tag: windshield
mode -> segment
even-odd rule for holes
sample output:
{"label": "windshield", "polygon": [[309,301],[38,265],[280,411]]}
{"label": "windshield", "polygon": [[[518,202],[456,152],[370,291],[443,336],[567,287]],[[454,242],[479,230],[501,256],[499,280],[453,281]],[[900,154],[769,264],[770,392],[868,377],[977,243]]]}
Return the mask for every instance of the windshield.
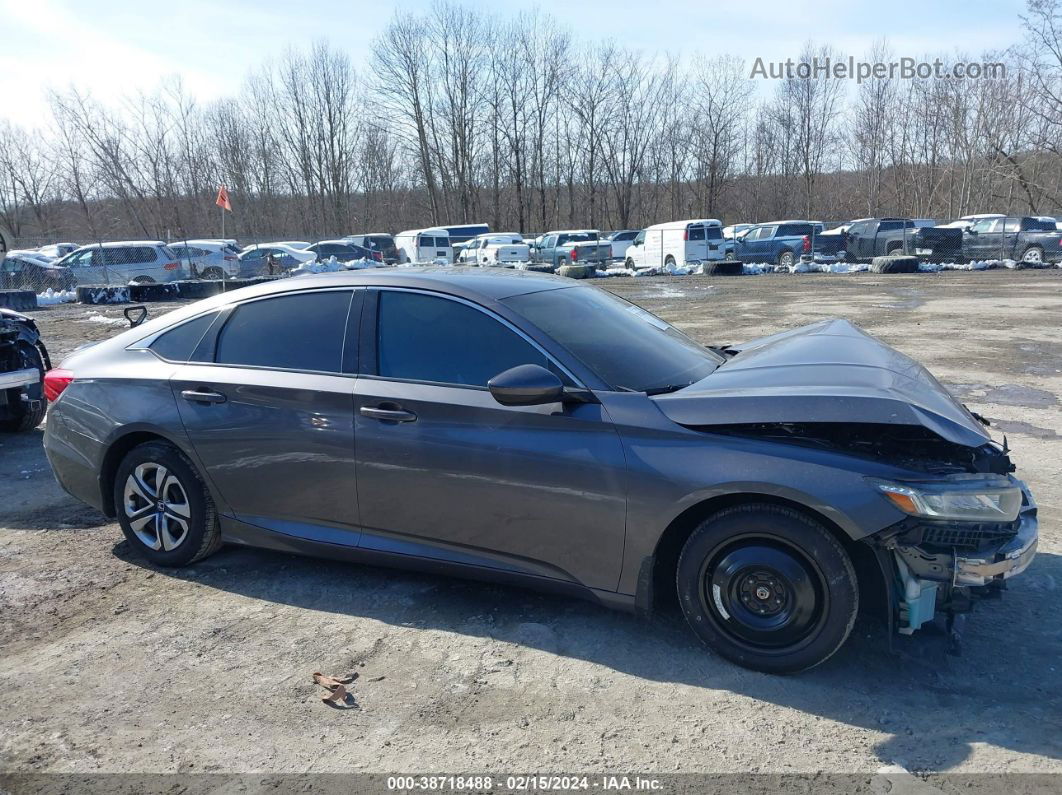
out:
{"label": "windshield", "polygon": [[723,357],[700,345],[666,322],[637,306],[599,288],[578,286],[509,297],[504,302],[556,341],[612,388],[654,394],[680,389],[704,378],[725,361]]}

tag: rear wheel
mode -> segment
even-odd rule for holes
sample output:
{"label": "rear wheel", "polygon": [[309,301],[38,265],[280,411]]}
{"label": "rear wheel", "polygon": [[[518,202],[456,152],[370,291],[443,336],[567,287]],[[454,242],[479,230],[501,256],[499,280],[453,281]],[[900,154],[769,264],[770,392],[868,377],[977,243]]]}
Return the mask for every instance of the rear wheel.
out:
{"label": "rear wheel", "polygon": [[624,265],[627,270],[635,270],[636,266],[633,258],[626,258]]}
{"label": "rear wheel", "polygon": [[725,509],[701,523],[690,536],[681,552],[677,572],[677,589],[682,610],[695,633],[716,653],[744,667],[770,673],[794,673],[820,664],[839,649],[851,631],[858,608],[858,590],[855,572],[847,553],[826,527],[805,515],[789,508],[770,504],[750,504]]}
{"label": "rear wheel", "polygon": [[789,268],[793,267],[793,252],[787,249],[778,255],[778,265],[784,268]]}
{"label": "rear wheel", "polygon": [[672,269],[676,267],[676,261],[673,256],[669,255],[665,259],[664,264],[666,268]]}
{"label": "rear wheel", "polygon": [[1038,265],[1043,263],[1044,259],[1044,253],[1043,249],[1037,246],[1029,246],[1024,252],[1022,256],[1022,262],[1028,264],[1033,264]]}
{"label": "rear wheel", "polygon": [[132,279],[132,283],[141,285],[148,284],[153,284],[156,282],[153,278],[146,276],[139,276]]}
{"label": "rear wheel", "polygon": [[143,443],[130,451],[118,467],[113,488],[114,500],[123,534],[132,547],[153,563],[163,566],[184,566],[206,557],[219,549],[222,543],[216,509],[210,494],[192,462],[179,450],[168,442]]}
{"label": "rear wheel", "polygon": [[20,340],[17,344],[17,355],[20,362],[17,369],[34,368],[40,373],[40,381],[35,385],[8,390],[7,394],[8,418],[0,421],[0,431],[20,433],[29,431],[39,426],[45,415],[47,404],[42,388],[45,366],[41,352],[34,345]]}
{"label": "rear wheel", "polygon": [[225,280],[226,276],[225,272],[221,268],[215,267],[208,267],[201,274],[201,278],[207,280]]}

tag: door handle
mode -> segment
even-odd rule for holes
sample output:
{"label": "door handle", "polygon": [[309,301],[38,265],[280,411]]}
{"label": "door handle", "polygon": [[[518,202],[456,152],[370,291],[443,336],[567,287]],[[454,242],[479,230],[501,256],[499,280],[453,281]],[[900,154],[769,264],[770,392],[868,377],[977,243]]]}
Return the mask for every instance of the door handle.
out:
{"label": "door handle", "polygon": [[225,395],[216,392],[192,390],[182,390],[181,397],[190,402],[213,404],[225,403],[227,399]]}
{"label": "door handle", "polygon": [[417,416],[415,413],[401,409],[391,409],[366,406],[360,407],[360,412],[363,416],[384,421],[397,422],[412,422],[417,420]]}

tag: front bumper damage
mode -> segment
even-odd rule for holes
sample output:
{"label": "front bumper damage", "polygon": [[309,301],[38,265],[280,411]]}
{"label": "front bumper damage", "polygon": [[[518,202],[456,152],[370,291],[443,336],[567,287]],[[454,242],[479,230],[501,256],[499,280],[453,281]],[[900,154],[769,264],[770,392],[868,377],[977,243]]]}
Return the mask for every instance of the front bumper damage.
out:
{"label": "front bumper damage", "polygon": [[1037,508],[1030,492],[1022,485],[1023,504],[1017,520],[1007,524],[993,524],[950,522],[930,522],[911,518],[877,535],[872,542],[878,549],[883,572],[891,580],[889,590],[897,629],[900,634],[910,634],[941,613],[946,614],[954,645],[958,642],[956,619],[969,611],[978,599],[1000,597],[1008,579],[1025,571],[1035,557],[1038,541]]}

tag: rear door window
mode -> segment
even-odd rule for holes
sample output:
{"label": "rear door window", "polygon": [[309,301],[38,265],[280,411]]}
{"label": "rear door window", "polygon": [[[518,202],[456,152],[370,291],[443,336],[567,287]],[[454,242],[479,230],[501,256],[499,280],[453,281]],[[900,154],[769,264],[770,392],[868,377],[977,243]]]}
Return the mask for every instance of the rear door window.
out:
{"label": "rear door window", "polygon": [[705,227],[705,237],[709,240],[718,240],[722,239],[722,228],[719,226],[710,225]]}
{"label": "rear door window", "polygon": [[479,309],[454,300],[412,292],[384,291],[379,296],[377,350],[379,376],[397,379],[479,387],[486,387],[488,380],[504,371],[521,364],[537,364],[548,368],[551,364],[542,353],[510,328]]}
{"label": "rear door window", "polygon": [[332,373],[341,372],[343,348],[352,291],[314,291],[249,302],[238,306],[219,334],[215,361],[220,364]]}
{"label": "rear door window", "polygon": [[699,241],[705,239],[705,227],[698,225],[688,227],[688,241]]}

